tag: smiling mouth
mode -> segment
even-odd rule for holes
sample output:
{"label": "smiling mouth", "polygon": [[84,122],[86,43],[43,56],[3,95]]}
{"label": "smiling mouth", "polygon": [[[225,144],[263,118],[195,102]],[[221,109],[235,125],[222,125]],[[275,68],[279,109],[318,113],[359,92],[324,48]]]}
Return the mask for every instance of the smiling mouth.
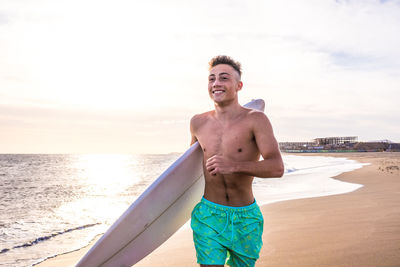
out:
{"label": "smiling mouth", "polygon": [[214,94],[218,94],[226,92],[224,91],[226,90],[222,90],[216,89],[218,90],[213,90],[212,93]]}

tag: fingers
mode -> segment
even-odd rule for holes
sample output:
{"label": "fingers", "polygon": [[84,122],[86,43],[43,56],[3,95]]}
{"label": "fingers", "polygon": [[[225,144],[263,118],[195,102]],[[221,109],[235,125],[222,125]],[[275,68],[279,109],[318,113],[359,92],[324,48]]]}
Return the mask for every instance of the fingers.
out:
{"label": "fingers", "polygon": [[216,169],[215,162],[208,160],[207,159],[206,166],[207,171],[214,175],[216,170],[214,169]]}
{"label": "fingers", "polygon": [[219,156],[214,155],[216,156],[213,156],[208,159],[207,158],[206,164],[207,170],[209,167],[213,167],[214,166],[219,162],[217,157]]}
{"label": "fingers", "polygon": [[215,155],[206,160],[206,168],[209,173],[213,175],[217,175],[215,174],[219,173],[219,169],[221,161],[221,157],[217,155]]}
{"label": "fingers", "polygon": [[206,160],[205,166],[208,172],[213,175],[221,174],[223,175],[228,174],[232,174],[234,171],[235,162],[232,161],[226,157],[219,155],[215,155]]}

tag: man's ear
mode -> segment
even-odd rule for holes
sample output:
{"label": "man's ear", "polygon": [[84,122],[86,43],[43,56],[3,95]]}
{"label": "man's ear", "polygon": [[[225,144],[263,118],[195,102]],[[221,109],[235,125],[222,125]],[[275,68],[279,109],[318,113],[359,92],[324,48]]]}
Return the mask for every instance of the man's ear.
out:
{"label": "man's ear", "polygon": [[240,91],[241,90],[243,86],[243,82],[241,81],[239,81],[238,84],[237,91]]}

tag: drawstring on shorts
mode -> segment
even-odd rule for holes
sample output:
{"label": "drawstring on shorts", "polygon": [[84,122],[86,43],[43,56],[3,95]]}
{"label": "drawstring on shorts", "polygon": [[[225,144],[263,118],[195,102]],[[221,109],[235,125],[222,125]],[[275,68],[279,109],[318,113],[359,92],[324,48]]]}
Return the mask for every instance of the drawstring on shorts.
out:
{"label": "drawstring on shorts", "polygon": [[225,210],[226,218],[226,223],[224,229],[218,234],[214,237],[217,237],[224,233],[228,227],[229,223],[229,216],[231,219],[231,233],[232,231],[231,238],[231,243],[233,243],[234,235],[234,216],[236,212],[236,210],[230,210],[232,211]]}

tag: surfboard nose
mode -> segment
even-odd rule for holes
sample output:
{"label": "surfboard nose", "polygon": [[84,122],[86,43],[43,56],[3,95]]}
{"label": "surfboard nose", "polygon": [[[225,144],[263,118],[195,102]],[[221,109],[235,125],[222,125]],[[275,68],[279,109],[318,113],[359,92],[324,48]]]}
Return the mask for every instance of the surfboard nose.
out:
{"label": "surfboard nose", "polygon": [[254,109],[261,111],[264,111],[265,109],[265,101],[262,99],[252,99],[251,102],[248,103],[243,106],[246,107]]}

